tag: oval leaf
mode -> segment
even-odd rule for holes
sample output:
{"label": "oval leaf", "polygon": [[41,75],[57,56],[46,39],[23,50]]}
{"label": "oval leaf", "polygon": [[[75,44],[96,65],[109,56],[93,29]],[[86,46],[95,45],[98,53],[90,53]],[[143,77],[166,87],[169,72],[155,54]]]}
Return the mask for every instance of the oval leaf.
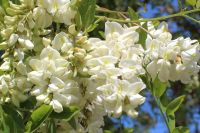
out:
{"label": "oval leaf", "polygon": [[184,95],[179,97],[178,97],[172,101],[167,105],[167,107],[166,111],[167,115],[169,115],[173,114],[177,111],[181,104],[184,100],[185,96]]}
{"label": "oval leaf", "polygon": [[79,11],[82,23],[83,28],[82,26],[82,28],[85,30],[92,24],[93,24],[93,22],[95,18],[96,4],[96,0],[82,0],[80,3],[78,11]]}
{"label": "oval leaf", "polygon": [[160,97],[162,96],[165,91],[167,87],[167,83],[164,83],[160,81],[158,77],[154,80],[153,85],[153,91],[155,96]]}
{"label": "oval leaf", "polygon": [[30,127],[31,124],[31,132],[35,131],[48,117],[51,113],[53,109],[52,106],[48,105],[45,105],[45,104],[41,106],[34,111],[32,113],[29,121],[26,126],[26,132],[29,128],[27,127]]}
{"label": "oval leaf", "polygon": [[131,20],[138,20],[139,18],[138,14],[130,7],[128,7],[128,13]]}
{"label": "oval leaf", "polygon": [[179,126],[181,127],[176,127],[173,131],[172,133],[189,133],[189,129],[186,127],[185,127]]}

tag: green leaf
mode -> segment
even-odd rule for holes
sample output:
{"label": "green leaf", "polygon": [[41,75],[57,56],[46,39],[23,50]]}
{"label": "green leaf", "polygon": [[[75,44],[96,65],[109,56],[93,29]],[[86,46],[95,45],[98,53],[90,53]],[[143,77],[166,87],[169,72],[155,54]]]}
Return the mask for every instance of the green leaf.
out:
{"label": "green leaf", "polygon": [[52,112],[50,116],[50,118],[61,119],[65,119],[66,121],[70,121],[73,117],[79,113],[79,109],[78,108],[74,106],[69,106],[71,107],[66,107],[62,109],[64,110],[60,113]]}
{"label": "green leaf", "polygon": [[35,106],[37,102],[35,97],[33,96],[30,97],[25,101],[21,103],[20,102],[20,107],[24,109],[34,109]]}
{"label": "green leaf", "polygon": [[196,4],[196,8],[200,8],[200,0],[198,0]]}
{"label": "green leaf", "polygon": [[139,18],[138,14],[130,7],[128,7],[128,13],[131,20],[138,20]]}
{"label": "green leaf", "polygon": [[195,0],[186,0],[186,3],[192,6],[195,6],[197,1]]}
{"label": "green leaf", "polygon": [[108,130],[104,130],[104,133],[112,133],[112,132]]}
{"label": "green leaf", "polygon": [[166,111],[167,115],[169,115],[173,114],[177,111],[181,104],[184,100],[185,96],[183,95],[184,96],[180,96],[175,99],[168,104],[167,107]]}
{"label": "green leaf", "polygon": [[15,108],[10,105],[3,105],[2,107],[4,111],[4,113],[5,111],[7,115],[8,114],[11,118],[12,116],[13,122],[14,120],[16,124],[20,129],[24,129],[24,126],[22,117],[18,111],[15,109],[17,108]]}
{"label": "green leaf", "polygon": [[133,131],[133,128],[125,128],[123,132],[124,133],[133,133],[134,129]]}
{"label": "green leaf", "polygon": [[4,9],[5,10],[9,5],[9,0],[0,0],[0,7],[1,5]]}
{"label": "green leaf", "polygon": [[9,125],[6,124],[6,117],[4,112],[2,108],[2,106],[0,106],[0,128],[1,126],[0,130],[1,132],[6,133],[10,133],[10,129]]}
{"label": "green leaf", "polygon": [[105,33],[102,31],[100,31],[98,32],[100,36],[104,39],[105,39]]}
{"label": "green leaf", "polygon": [[[1,128],[0,131],[4,133],[22,133],[23,131],[23,125],[22,127],[23,123],[21,116],[20,118],[18,112],[9,107],[5,107],[5,106],[4,104],[1,108],[0,106],[0,114],[1,112],[0,117],[1,115],[0,119],[1,117],[0,122],[1,122],[0,125]],[[15,113],[17,114],[14,114]]]}
{"label": "green leaf", "polygon": [[178,0],[179,10],[182,10],[182,1],[180,0]]}
{"label": "green leaf", "polygon": [[[138,43],[142,45],[144,49],[145,47],[145,45],[147,36],[147,32],[140,28],[136,31],[138,32],[140,36],[139,35],[139,39]],[[145,23],[141,26],[145,29],[147,29],[147,23]]]}
{"label": "green leaf", "polygon": [[28,133],[27,129],[28,130],[30,129],[29,127],[31,126],[31,132],[35,131],[42,123],[46,120],[53,110],[52,106],[48,105],[45,105],[45,104],[41,106],[40,107],[33,111],[30,117],[30,119],[26,126],[26,133],[27,131]]}
{"label": "green leaf", "polygon": [[86,32],[90,32],[94,30],[98,25],[99,24],[91,24],[86,30]]}
{"label": "green leaf", "polygon": [[96,0],[82,0],[80,3],[78,11],[79,11],[82,23],[82,29],[86,30],[91,24],[93,24],[95,18],[95,14],[96,8],[95,10],[96,6]]}
{"label": "green leaf", "polygon": [[50,133],[56,133],[56,127],[55,123],[53,119],[50,119],[47,125],[47,132]]}
{"label": "green leaf", "polygon": [[172,114],[167,116],[168,120],[168,123],[170,130],[171,133],[174,129],[175,127],[175,116],[176,115]]}
{"label": "green leaf", "polygon": [[165,91],[167,87],[167,83],[164,83],[160,81],[158,77],[156,77],[156,78],[153,82],[153,92],[155,96],[160,97],[162,96]]}
{"label": "green leaf", "polygon": [[27,122],[27,123],[25,127],[25,133],[31,133],[32,121],[31,121]]}
{"label": "green leaf", "polygon": [[82,21],[81,16],[79,12],[77,12],[75,17],[76,27],[77,29],[75,30],[80,31],[82,27]]}
{"label": "green leaf", "polygon": [[189,133],[189,129],[186,127],[185,127],[179,126],[181,127],[176,127],[173,131],[172,133]]}
{"label": "green leaf", "polygon": [[164,93],[160,98],[160,100],[163,106],[165,106],[165,107],[169,104],[170,100],[166,93]]}

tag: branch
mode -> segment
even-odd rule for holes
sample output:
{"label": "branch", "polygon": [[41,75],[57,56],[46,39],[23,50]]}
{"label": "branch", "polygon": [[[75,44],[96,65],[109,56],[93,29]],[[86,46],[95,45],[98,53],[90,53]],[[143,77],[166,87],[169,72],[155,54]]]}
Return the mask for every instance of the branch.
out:
{"label": "branch", "polygon": [[200,24],[200,21],[197,20],[187,15],[183,15],[184,17],[189,19],[195,22]]}
{"label": "branch", "polygon": [[128,12],[115,11],[107,9],[108,8],[99,7],[95,10],[98,12],[110,13],[117,14],[119,13],[123,14],[128,15]]}
{"label": "branch", "polygon": [[[185,11],[184,11],[170,15],[161,17],[153,18],[146,19],[136,20],[126,20],[111,18],[104,16],[96,16],[96,18],[98,18],[102,20],[103,21],[108,21],[106,20],[113,21],[121,23],[138,23],[143,22],[154,21],[158,21],[167,19],[175,17],[185,17],[185,15],[193,13],[200,12],[200,9],[193,9],[195,10]],[[114,12],[116,12],[115,10]]]}

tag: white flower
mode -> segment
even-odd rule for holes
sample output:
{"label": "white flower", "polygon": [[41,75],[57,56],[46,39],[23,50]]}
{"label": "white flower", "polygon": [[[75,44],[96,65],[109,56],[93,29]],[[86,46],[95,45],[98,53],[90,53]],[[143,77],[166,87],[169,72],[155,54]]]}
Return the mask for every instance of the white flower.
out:
{"label": "white flower", "polygon": [[27,49],[31,49],[30,50],[34,48],[34,44],[28,39],[19,38],[18,41],[21,46]]}
{"label": "white flower", "polygon": [[92,50],[90,54],[91,57],[87,60],[87,65],[89,73],[91,76],[88,86],[88,91],[89,89],[92,95],[100,95],[102,98],[102,102],[106,112],[107,113],[116,117],[119,117],[123,111],[127,112],[130,116],[134,117],[138,114],[135,110],[136,107],[144,102],[145,98],[138,94],[141,90],[145,88],[144,84],[138,76],[146,73],[143,68],[143,63],[144,49],[140,45],[136,44],[139,39],[139,34],[135,30],[139,27],[133,27],[129,28],[125,26],[123,28],[119,23],[113,22],[106,22],[105,27],[105,32],[106,40],[104,41],[97,38],[88,39]]}
{"label": "white flower", "polygon": [[64,59],[57,50],[52,48],[51,46],[48,46],[42,50],[40,55],[40,59],[31,59],[29,62],[30,66],[34,70],[28,73],[28,78],[35,86],[31,92],[31,94],[36,96],[37,101],[40,103],[44,103],[52,105],[55,112],[59,112],[58,113],[63,111],[63,106],[67,106],[72,105],[79,102],[79,91],[77,82],[72,80],[67,77],[66,77],[65,73],[67,73],[68,69],[68,64],[67,60]]}
{"label": "white flower", "polygon": [[163,82],[168,82],[169,80],[173,81],[180,80],[184,83],[187,83],[191,81],[191,77],[196,75],[198,72],[200,67],[196,62],[200,59],[199,44],[196,40],[192,40],[189,38],[184,39],[183,37],[178,38],[174,40],[172,40],[171,34],[168,32],[166,23],[161,23],[157,30],[151,26],[151,24],[148,25],[152,28],[150,28],[150,32],[154,37],[155,38],[148,37],[146,41],[146,48],[145,55],[144,64],[148,66],[146,67],[147,71],[151,76],[151,77],[154,81],[157,75],[159,79]]}
{"label": "white flower", "polygon": [[23,75],[26,75],[27,73],[27,69],[25,64],[21,61],[20,61],[16,64],[16,68],[19,73]]}
{"label": "white flower", "polygon": [[16,34],[12,34],[9,39],[8,42],[8,46],[13,46],[17,41],[19,36]]}
{"label": "white flower", "polygon": [[41,7],[38,7],[34,9],[33,12],[33,17],[35,21],[35,26],[39,28],[43,28],[41,29],[48,27],[52,24],[52,17],[47,13],[45,9]]}
{"label": "white flower", "polygon": [[3,71],[9,71],[11,68],[10,64],[11,66],[10,62],[11,64],[11,62],[9,58],[4,58],[4,61],[2,65],[1,63],[0,70]]}
{"label": "white flower", "polygon": [[54,19],[56,22],[63,23],[67,25],[71,25],[72,23],[72,21],[75,17],[76,12],[70,7],[70,2],[69,2],[65,4],[60,8],[59,9],[56,13]]}
{"label": "white flower", "polygon": [[61,50],[61,51],[66,53],[73,47],[73,43],[72,45],[71,41],[66,33],[62,32],[61,32],[57,34],[52,42],[52,47],[57,50]]}
{"label": "white flower", "polygon": [[[144,98],[138,94],[141,90],[145,88],[145,84],[141,82],[142,81],[131,84],[128,81],[124,80],[114,80],[113,83],[112,83],[98,87],[97,90],[101,91],[105,108],[109,114],[113,114],[115,117],[119,117],[126,106],[130,104],[135,107],[136,107],[144,102]],[[138,100],[137,98],[138,96]],[[134,109],[133,107],[132,109]]]}
{"label": "white flower", "polygon": [[59,113],[63,111],[63,108],[61,104],[58,100],[54,100],[54,99],[50,102],[50,106],[51,104],[55,112]]}

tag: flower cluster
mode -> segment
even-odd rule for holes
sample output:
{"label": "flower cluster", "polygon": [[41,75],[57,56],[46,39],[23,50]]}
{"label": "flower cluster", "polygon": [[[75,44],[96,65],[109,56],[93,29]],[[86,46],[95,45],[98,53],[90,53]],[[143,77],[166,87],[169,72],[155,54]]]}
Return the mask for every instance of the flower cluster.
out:
{"label": "flower cluster", "polygon": [[172,39],[172,35],[168,32],[168,28],[166,23],[162,22],[160,25],[157,30],[154,28],[150,22],[149,25],[149,33],[152,35],[147,38],[146,42],[145,61],[144,61],[147,66],[146,68],[148,73],[151,75],[152,79],[154,79],[158,76],[159,79],[163,82],[181,80],[182,83],[188,83],[191,81],[191,77],[197,75],[198,71],[199,71],[200,67],[198,64],[198,62],[200,58],[200,48],[199,44],[197,40],[191,40],[190,38],[186,38],[180,37],[176,39]]}
{"label": "flower cluster", "polygon": [[45,104],[51,105],[55,113],[61,113],[65,107],[74,106],[80,108],[80,112],[75,118],[77,129],[73,128],[64,121],[60,120],[55,120],[58,127],[58,132],[68,131],[74,133],[80,132],[99,133],[103,132],[101,128],[104,124],[104,116],[120,117],[123,112],[127,113],[130,117],[135,117],[139,114],[135,109],[145,101],[145,98],[138,93],[147,87],[140,77],[147,73],[153,81],[157,77],[163,82],[180,80],[184,83],[188,83],[194,75],[198,73],[200,67],[197,63],[200,57],[199,45],[197,41],[181,37],[173,40],[172,35],[168,32],[166,23],[161,23],[157,29],[150,23],[148,23],[148,35],[144,46],[138,43],[140,36],[138,30],[141,26],[134,26],[130,27],[114,22],[105,22],[105,39],[94,38],[90,38],[83,32],[76,30],[76,24],[74,20],[76,12],[70,0],[21,0],[21,5],[17,5],[10,2],[7,10],[7,14],[0,12],[4,24],[2,26],[0,20],[1,36],[3,41],[0,45],[0,49],[4,51],[2,58],[3,60],[0,69],[1,74],[0,79],[0,103],[12,102],[15,106],[20,107],[20,103],[25,101],[31,97],[35,97],[37,101],[36,107]]}

